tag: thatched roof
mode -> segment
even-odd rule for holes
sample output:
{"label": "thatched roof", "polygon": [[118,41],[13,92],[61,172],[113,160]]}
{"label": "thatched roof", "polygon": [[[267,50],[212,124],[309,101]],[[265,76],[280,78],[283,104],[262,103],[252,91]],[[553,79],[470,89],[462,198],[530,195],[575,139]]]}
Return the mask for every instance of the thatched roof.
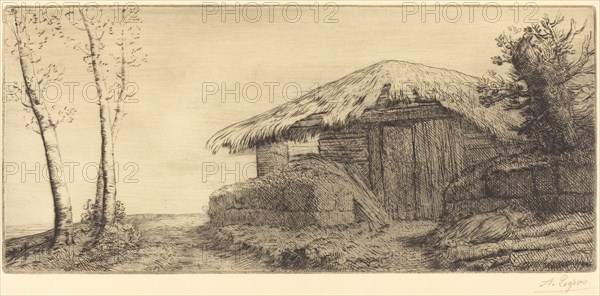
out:
{"label": "thatched roof", "polygon": [[379,107],[381,103],[378,99],[384,94],[396,107],[400,103],[407,106],[417,101],[435,101],[444,107],[465,117],[484,130],[490,132],[503,139],[513,139],[518,136],[511,128],[521,123],[518,114],[506,112],[502,106],[486,108],[481,105],[475,88],[478,78],[457,71],[400,61],[386,60],[356,71],[342,78],[319,87],[294,100],[285,103],[263,113],[225,128],[211,137],[207,143],[207,148],[215,153],[222,147],[226,147],[233,153],[263,144],[281,140],[303,140],[307,135],[289,130],[294,124],[314,114],[320,114],[322,119],[317,128],[323,130],[339,128],[359,119],[365,111]]}

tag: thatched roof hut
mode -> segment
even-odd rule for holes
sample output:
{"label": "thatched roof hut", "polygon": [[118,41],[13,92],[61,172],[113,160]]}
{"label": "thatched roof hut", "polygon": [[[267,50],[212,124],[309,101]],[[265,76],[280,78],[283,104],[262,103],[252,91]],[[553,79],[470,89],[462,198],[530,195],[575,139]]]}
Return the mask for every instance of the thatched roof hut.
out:
{"label": "thatched roof hut", "polygon": [[[515,112],[508,112],[500,105],[488,108],[481,105],[475,88],[478,78],[457,71],[401,61],[385,60],[354,72],[342,78],[319,87],[296,99],[248,119],[234,124],[220,131],[210,138],[206,147],[215,153],[222,147],[229,148],[231,153],[282,140],[304,141],[309,134],[343,127],[360,118],[366,111],[383,107],[407,107],[424,103],[436,102],[451,111],[463,116],[480,128],[497,136],[502,139],[513,139],[518,138],[512,127],[519,124],[521,119]],[[299,133],[291,127],[306,119],[319,121],[309,130],[305,129]],[[382,96],[388,101],[382,103]]]}
{"label": "thatched roof hut", "polygon": [[294,100],[221,130],[208,141],[207,148],[215,153],[223,146],[232,153],[255,148],[257,156],[257,173],[259,177],[279,170],[307,153],[315,153],[345,165],[355,172],[374,193],[377,202],[394,219],[440,219],[443,208],[443,191],[449,181],[456,177],[467,167],[499,155],[520,152],[519,138],[513,128],[521,123],[522,118],[515,112],[506,111],[501,104],[487,109],[480,104],[476,90],[477,78],[456,71],[400,61],[382,61],[317,88]]}

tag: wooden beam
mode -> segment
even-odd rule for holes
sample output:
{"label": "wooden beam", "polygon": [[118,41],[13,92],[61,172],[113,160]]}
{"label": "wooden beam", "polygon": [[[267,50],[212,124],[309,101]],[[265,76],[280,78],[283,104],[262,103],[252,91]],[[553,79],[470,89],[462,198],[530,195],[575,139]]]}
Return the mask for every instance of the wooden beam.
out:
{"label": "wooden beam", "polygon": [[[367,110],[358,120],[359,123],[380,123],[391,122],[414,121],[423,121],[435,119],[440,119],[454,117],[455,115],[437,103],[422,103],[399,108],[379,109]],[[306,118],[295,123],[291,128],[306,128],[317,127],[321,125],[325,114],[323,112],[311,115]]]}
{"label": "wooden beam", "polygon": [[433,105],[429,104],[426,105],[402,108],[378,110],[371,110],[364,113],[359,120],[360,122],[371,123],[397,122],[414,121],[424,121],[436,119],[450,118],[456,116],[445,108],[437,104]]}

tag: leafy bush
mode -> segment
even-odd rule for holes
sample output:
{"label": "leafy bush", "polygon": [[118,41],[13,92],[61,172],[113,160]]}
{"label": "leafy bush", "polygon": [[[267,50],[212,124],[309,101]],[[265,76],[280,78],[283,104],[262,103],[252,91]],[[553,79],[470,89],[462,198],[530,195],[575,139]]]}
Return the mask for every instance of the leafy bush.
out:
{"label": "leafy bush", "polygon": [[135,249],[139,247],[141,235],[139,231],[130,223],[117,222],[105,226],[96,239],[96,243],[95,246],[99,251],[112,253],[116,252],[120,252],[127,249]]}
{"label": "leafy bush", "polygon": [[100,209],[90,198],[83,207],[85,211],[82,215],[82,228],[85,233],[92,237],[91,247],[89,250],[93,251],[104,252],[111,254],[118,253],[130,249],[138,249],[141,235],[133,224],[125,222],[126,213],[126,209],[124,205],[120,200],[116,202],[115,222],[110,224],[102,224]]}
{"label": "leafy bush", "polygon": [[83,207],[84,211],[81,216],[82,230],[87,233],[100,228],[100,210],[98,206],[92,199],[88,199],[86,203]]}
{"label": "leafy bush", "polygon": [[115,221],[117,222],[121,222],[125,219],[126,213],[124,204],[121,201],[117,200],[116,202],[116,206]]}

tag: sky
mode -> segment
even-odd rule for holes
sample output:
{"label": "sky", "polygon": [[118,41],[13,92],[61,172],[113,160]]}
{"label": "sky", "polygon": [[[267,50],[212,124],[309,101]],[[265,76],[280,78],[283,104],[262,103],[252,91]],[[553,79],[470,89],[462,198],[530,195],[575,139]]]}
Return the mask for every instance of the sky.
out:
{"label": "sky", "polygon": [[[524,27],[527,21],[539,19],[546,13],[552,16],[559,12],[568,19],[575,18],[580,25],[587,19],[589,31],[593,28],[594,12],[591,8],[503,7],[438,7],[423,15],[424,7],[300,7],[301,15],[295,7],[262,7],[260,18],[256,17],[256,8],[240,6],[232,10],[238,14],[223,14],[223,7],[141,7],[138,13],[142,35],[139,43],[148,57],[148,62],[131,70],[129,81],[136,94],[125,106],[126,114],[115,147],[118,176],[117,198],[124,203],[128,214],[147,213],[196,213],[205,211],[210,193],[222,186],[255,176],[253,151],[231,156],[224,149],[214,156],[204,147],[207,140],[220,129],[274,107],[315,87],[382,60],[401,60],[452,69],[479,76],[491,69],[503,71],[490,62],[490,57],[500,54],[494,38],[511,26]],[[74,107],[77,111],[74,122],[60,125],[57,130],[63,162],[68,163],[73,177],[68,183],[75,221],[79,220],[86,200],[94,198],[96,166],[99,160],[100,139],[98,105],[88,101],[94,92],[92,75],[82,60],[83,54],[53,39],[41,53],[44,60],[61,66],[64,72],[57,107]],[[30,118],[20,104],[5,98],[3,105],[4,217],[6,225],[51,224],[53,220],[51,193],[44,168],[45,160],[40,136],[25,126]],[[18,63],[11,51],[9,26],[4,22],[4,83],[23,83]],[[78,40],[85,40],[84,33],[65,23],[64,33]],[[69,85],[73,85],[73,97],[69,95]]]}

